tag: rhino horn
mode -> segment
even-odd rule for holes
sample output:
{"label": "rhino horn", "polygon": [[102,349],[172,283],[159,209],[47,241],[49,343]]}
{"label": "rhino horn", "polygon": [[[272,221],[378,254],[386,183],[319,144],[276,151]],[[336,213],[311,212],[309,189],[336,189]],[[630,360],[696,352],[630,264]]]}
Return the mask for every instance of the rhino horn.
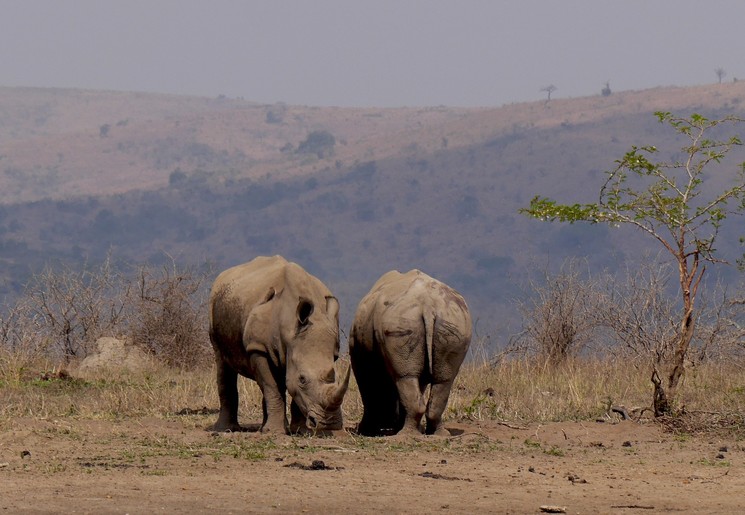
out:
{"label": "rhino horn", "polygon": [[343,398],[348,388],[351,370],[351,366],[348,365],[344,377],[340,382],[336,382],[329,386],[327,401],[327,405],[332,408],[336,408],[340,406],[343,400]]}

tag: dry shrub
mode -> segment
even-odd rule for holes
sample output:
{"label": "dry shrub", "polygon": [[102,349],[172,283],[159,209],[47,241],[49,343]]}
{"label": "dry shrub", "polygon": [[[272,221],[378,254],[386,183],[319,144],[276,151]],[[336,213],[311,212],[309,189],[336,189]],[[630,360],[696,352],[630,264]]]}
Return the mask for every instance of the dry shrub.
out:
{"label": "dry shrub", "polygon": [[8,307],[0,318],[0,381],[12,383],[17,383],[26,379],[36,370],[50,367],[49,353],[44,340],[37,337],[39,332],[39,319],[30,313],[28,305],[19,303],[15,305]]}
{"label": "dry shrub", "polygon": [[604,275],[601,298],[596,310],[595,317],[599,325],[609,330],[607,352],[620,361],[631,364],[651,366],[669,362],[674,351],[679,332],[678,323],[679,318],[674,300],[668,293],[669,267],[643,264],[639,269],[628,270],[622,278],[610,275]]}
{"label": "dry shrub", "polygon": [[553,365],[561,364],[566,360],[580,355],[593,340],[597,327],[593,314],[598,303],[600,294],[597,282],[587,274],[580,271],[580,261],[568,260],[558,275],[545,274],[541,281],[531,281],[532,297],[526,301],[519,303],[518,307],[523,317],[522,331],[510,340],[510,350],[514,353],[536,357]]}
{"label": "dry shrub", "polygon": [[176,264],[158,269],[145,266],[139,268],[135,276],[125,274],[113,266],[110,258],[99,266],[75,270],[68,266],[50,267],[33,276],[23,293],[13,303],[0,308],[0,380],[14,381],[50,370],[75,364],[96,350],[96,340],[105,336],[128,339],[167,365],[182,368],[211,365],[213,359],[207,335],[206,311],[204,307],[206,272],[199,273],[189,268],[179,268]]}
{"label": "dry shrub", "polygon": [[734,362],[743,363],[745,356],[745,288],[741,285],[734,297],[730,296],[728,289],[719,284],[712,295],[700,295],[701,313],[697,322],[697,329],[689,356],[693,366],[707,362]]}
{"label": "dry shrub", "polygon": [[153,354],[161,361],[171,366],[187,369],[212,363],[212,350],[209,345],[205,304],[206,300],[206,293],[203,287],[206,281],[206,274],[200,274],[189,268],[179,268],[173,263],[170,267],[165,266],[158,270],[142,267],[139,272],[136,293],[132,302],[133,312],[130,324],[130,332],[133,343]]}
{"label": "dry shrub", "polygon": [[[35,330],[33,337],[39,341],[51,358],[68,362],[73,359],[81,359],[86,356],[99,336],[115,334],[122,323],[125,313],[128,284],[124,277],[113,268],[111,260],[107,260],[97,268],[82,267],[79,271],[65,265],[55,268],[48,266],[40,273],[33,275],[17,305],[21,306],[26,320],[18,321],[23,326],[33,325]],[[27,343],[32,346],[40,344]]]}
{"label": "dry shrub", "polygon": [[[631,366],[644,367],[649,371],[663,368],[671,362],[680,338],[680,303],[670,287],[670,267],[646,258],[638,267],[619,274],[604,273],[595,277],[580,273],[576,261],[568,261],[557,275],[546,274],[542,282],[531,282],[532,297],[519,305],[523,316],[522,331],[511,340],[506,352],[523,357],[530,357],[551,365],[559,365],[568,359],[593,354],[619,360]],[[742,293],[730,295],[725,287],[717,286],[701,294],[695,320],[695,332],[687,355],[688,365],[715,360],[742,360],[745,349],[745,303]]]}

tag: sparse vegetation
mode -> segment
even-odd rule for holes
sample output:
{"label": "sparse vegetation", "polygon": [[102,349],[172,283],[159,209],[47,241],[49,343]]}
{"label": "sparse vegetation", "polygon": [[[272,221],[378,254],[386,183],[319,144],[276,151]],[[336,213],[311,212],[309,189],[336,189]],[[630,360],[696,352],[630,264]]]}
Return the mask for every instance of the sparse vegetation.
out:
{"label": "sparse vegetation", "polygon": [[[465,364],[456,380],[444,418],[445,422],[470,421],[498,421],[516,425],[568,421],[621,420],[611,407],[624,406],[633,420],[652,418],[645,381],[648,373],[641,367],[619,366],[611,360],[604,361],[588,358],[571,358],[556,368],[531,359],[504,360],[497,364],[482,362]],[[0,388],[6,401],[0,408],[0,420],[22,416],[41,418],[67,417],[118,419],[133,417],[184,418],[194,427],[206,427],[213,423],[217,410],[217,394],[213,367],[179,370],[166,366],[147,374],[104,375],[84,380],[44,374],[45,362],[35,361],[29,364],[23,379],[18,381],[14,371],[0,370]],[[690,375],[687,385],[681,392],[681,402],[691,414],[711,414],[691,418],[681,415],[680,426],[688,420],[688,431],[722,430],[721,426],[706,426],[714,420],[728,420],[731,425],[728,431],[745,436],[745,421],[737,422],[737,415],[745,411],[745,398],[737,393],[745,384],[743,369],[736,364],[717,362],[698,366]],[[245,424],[261,422],[261,394],[255,382],[242,378],[239,384],[241,401],[240,421]],[[361,420],[362,406],[353,377],[343,407],[346,426]]]}
{"label": "sparse vegetation", "polygon": [[[483,328],[501,328],[483,354],[489,358],[462,373],[463,389],[452,396],[450,419],[543,420],[589,419],[606,413],[607,402],[646,407],[643,383],[650,378],[642,365],[656,355],[670,355],[670,314],[676,312],[660,279],[652,292],[640,288],[650,276],[600,283],[600,276],[585,284],[596,298],[579,298],[569,278],[546,275],[533,292],[521,291],[534,257],[550,254],[554,264],[579,248],[588,258],[588,270],[623,269],[622,256],[637,255],[643,246],[634,240],[617,243],[604,227],[551,229],[530,225],[514,213],[530,188],[543,181],[558,194],[581,195],[612,153],[626,149],[629,133],[670,140],[646,114],[659,99],[674,106],[704,105],[713,115],[739,106],[740,89],[710,85],[711,89],[614,92],[612,105],[597,98],[563,100],[543,110],[540,103],[506,107],[501,111],[449,109],[325,111],[286,106],[229,108],[230,99],[222,100],[218,117],[205,106],[218,104],[174,99],[162,121],[154,109],[87,117],[91,120],[128,120],[111,127],[105,138],[90,137],[97,125],[74,128],[88,135],[80,152],[58,153],[64,139],[48,139],[51,158],[36,171],[58,169],[55,175],[32,180],[21,164],[30,157],[8,147],[0,177],[5,204],[0,207],[0,255],[7,303],[0,317],[3,342],[0,375],[5,386],[63,395],[59,365],[83,358],[98,334],[111,334],[136,341],[160,359],[158,377],[178,377],[206,389],[214,381],[211,372],[191,369],[197,363],[211,364],[202,300],[191,281],[182,276],[163,249],[190,265],[209,257],[217,268],[262,254],[280,253],[314,268],[339,294],[347,318],[370,280],[369,270],[417,266],[449,281],[466,295]],[[711,303],[722,316],[710,318],[700,304],[677,409],[716,410],[738,405],[742,386],[737,366],[743,346],[737,291],[730,290],[731,299]],[[102,315],[87,315],[82,307],[46,316],[31,314],[31,303],[14,301],[27,294],[28,270],[43,270],[51,256],[72,264],[65,272],[68,284],[96,291],[88,273],[96,272],[113,245],[122,260],[155,263],[139,276],[127,268],[129,283],[102,290]],[[68,385],[90,399],[100,394],[126,413],[166,416],[170,384],[152,382],[152,378]],[[525,332],[519,345],[528,353],[497,361],[496,353],[523,314],[527,331],[531,312],[536,313],[530,343]],[[723,403],[694,392],[700,387],[710,391],[714,382],[695,383],[728,360],[734,382],[722,393]],[[93,417],[105,403],[87,408],[79,398],[60,410]],[[81,196],[101,193],[109,178],[120,180],[116,193],[135,186],[142,189],[109,196]],[[29,195],[33,185],[61,195],[81,194],[62,201]],[[612,321],[639,331],[610,339]],[[562,294],[567,305],[548,311],[555,319],[537,316]],[[71,170],[99,178],[94,184],[75,182]],[[33,137],[35,127],[18,126],[14,137]],[[81,162],[76,155],[116,157],[110,161]],[[348,420],[355,420],[359,402],[349,396]],[[57,287],[40,286],[36,291],[43,302]],[[724,250],[732,250],[732,231],[718,240]],[[330,149],[339,154],[337,163],[320,161]],[[598,308],[590,317],[581,305],[592,300]],[[210,407],[216,396],[192,394]],[[594,316],[615,311],[616,318],[599,322]],[[113,302],[128,288],[126,307]],[[46,130],[66,124],[49,118]],[[511,302],[522,300],[522,314]],[[139,401],[149,390],[152,401]],[[163,406],[153,404],[163,392]],[[605,363],[613,358],[624,366]]]}
{"label": "sparse vegetation", "polygon": [[[182,408],[200,424],[214,416],[217,397],[203,303],[205,275],[173,264],[159,268],[142,268],[129,280],[108,262],[106,266],[76,274],[67,269],[46,271],[35,280],[27,296],[0,319],[0,388],[8,401],[0,410],[0,418],[18,416],[21,412],[34,417],[80,416],[84,417],[171,416]],[[545,283],[534,284],[534,302],[525,306],[525,331],[511,357],[496,361],[482,341],[476,342],[455,383],[444,420],[500,420],[518,424],[617,417],[610,408],[621,404],[635,420],[652,414],[645,385],[647,357],[664,351],[658,342],[670,346],[668,325],[673,312],[665,302],[662,276],[633,277],[623,284],[584,280],[577,263],[570,263],[556,278],[546,274]],[[692,412],[719,413],[722,417],[745,410],[743,359],[742,302],[711,303],[710,317],[699,314],[699,337],[692,346],[695,365],[680,393],[679,405]],[[127,372],[114,377],[108,372],[74,380],[75,367],[94,338],[104,334],[123,335],[155,356],[160,365],[142,372]],[[260,393],[255,382],[241,379],[243,420],[261,420]],[[343,406],[346,421],[360,420],[363,408],[353,379]],[[600,346],[596,329],[602,326],[614,328],[617,339]],[[41,284],[58,291],[56,310],[49,311],[49,297],[40,293]],[[568,330],[557,330],[556,326],[571,325],[571,338],[566,338]],[[89,319],[98,319],[98,325],[83,325]],[[736,313],[722,309],[723,305],[739,309]],[[60,368],[60,356],[67,357],[67,364]]]}
{"label": "sparse vegetation", "polygon": [[316,130],[309,133],[306,138],[298,146],[296,152],[299,154],[315,154],[320,160],[334,155],[334,148],[336,144],[336,139],[328,130]]}
{"label": "sparse vegetation", "polygon": [[541,282],[534,282],[532,286],[533,294],[529,299],[520,303],[520,310],[523,321],[523,327],[520,333],[513,338],[510,351],[548,361],[552,365],[558,365],[570,358],[579,356],[591,342],[598,330],[598,313],[600,293],[596,280],[581,270],[578,261],[568,261],[561,273],[554,276],[546,273]]}
{"label": "sparse vegetation", "polygon": [[[687,143],[671,162],[653,160],[659,151],[655,146],[633,147],[617,164],[600,190],[600,201],[595,204],[558,204],[549,198],[535,197],[523,213],[542,220],[569,222],[607,223],[613,226],[628,225],[640,230],[661,245],[679,269],[680,316],[677,328],[671,336],[675,344],[667,353],[658,345],[651,361],[651,376],[654,387],[654,409],[657,416],[670,415],[677,400],[677,390],[684,374],[697,319],[696,300],[706,269],[705,263],[720,263],[715,246],[722,225],[728,216],[745,211],[745,164],[736,165],[736,172],[728,185],[713,192],[703,188],[704,179],[709,177],[711,168],[722,162],[734,147],[741,145],[740,137],[716,132],[723,125],[730,125],[742,121],[732,115],[714,121],[695,113],[686,119],[666,112],[657,112],[656,117],[686,139]],[[720,139],[711,139],[711,133],[718,135]]]}
{"label": "sparse vegetation", "polygon": [[12,305],[6,305],[0,315],[0,352],[4,358],[0,366],[1,380],[17,382],[33,374],[42,375],[46,369],[38,370],[39,364],[47,367],[51,362],[56,370],[73,366],[90,354],[97,339],[103,336],[123,337],[158,358],[163,364],[179,368],[196,368],[212,362],[206,334],[206,314],[202,304],[205,294],[205,274],[173,264],[160,270],[145,266],[140,267],[135,277],[130,276],[115,267],[110,258],[99,267],[74,270],[65,264],[55,268],[50,266],[34,276],[21,296]]}
{"label": "sparse vegetation", "polygon": [[139,271],[133,300],[134,308],[132,319],[128,321],[129,333],[133,343],[148,351],[164,363],[172,367],[190,369],[203,367],[212,360],[212,350],[208,344],[206,308],[206,274],[178,267],[174,262],[155,271],[150,267],[141,267]]}

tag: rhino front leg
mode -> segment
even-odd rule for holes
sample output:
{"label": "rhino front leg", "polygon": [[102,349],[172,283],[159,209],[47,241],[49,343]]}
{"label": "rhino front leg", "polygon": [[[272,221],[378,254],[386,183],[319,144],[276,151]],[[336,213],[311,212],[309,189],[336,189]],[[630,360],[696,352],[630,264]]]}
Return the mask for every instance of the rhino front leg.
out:
{"label": "rhino front leg", "polygon": [[288,433],[288,428],[286,414],[286,402],[284,381],[277,378],[265,355],[257,353],[252,353],[250,359],[250,363],[253,374],[262,392],[263,398],[262,404],[263,410],[263,419],[261,432],[273,432]]}
{"label": "rhino front leg", "polygon": [[396,385],[399,395],[401,405],[405,411],[405,416],[402,427],[398,434],[416,433],[421,434],[421,420],[425,412],[425,404],[420,390],[419,377],[408,376],[400,378],[396,381]]}
{"label": "rhino front leg", "polygon": [[290,430],[291,434],[296,434],[302,432],[306,429],[306,417],[302,413],[302,412],[295,402],[292,400],[290,408],[291,417],[290,424]]}
{"label": "rhino front leg", "polygon": [[217,383],[220,406],[220,410],[218,418],[212,429],[216,431],[241,431],[242,429],[238,423],[238,403],[237,372],[234,370],[218,355],[216,359],[217,371]]}
{"label": "rhino front leg", "polygon": [[451,389],[453,384],[452,380],[441,383],[432,384],[426,414],[426,433],[441,436],[450,436],[450,434],[445,428],[441,426],[442,415],[446,407]]}

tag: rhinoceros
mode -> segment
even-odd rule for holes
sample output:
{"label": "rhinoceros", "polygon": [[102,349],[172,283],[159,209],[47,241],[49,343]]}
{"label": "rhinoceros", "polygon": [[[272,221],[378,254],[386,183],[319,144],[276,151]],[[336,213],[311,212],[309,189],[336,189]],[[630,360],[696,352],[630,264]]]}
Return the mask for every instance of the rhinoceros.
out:
{"label": "rhinoceros", "polygon": [[[421,421],[426,412],[426,434],[449,435],[441,424],[442,414],[446,406],[452,385],[469,347],[472,333],[471,320],[467,305],[462,296],[450,287],[418,270],[412,270],[404,274],[394,270],[384,274],[361,301],[356,312],[349,339],[350,358],[365,410],[357,431],[364,435],[421,432]],[[424,395],[428,385],[431,385],[429,399],[425,400]]]}
{"label": "rhinoceros", "polygon": [[[306,272],[302,267],[279,256],[258,258],[226,270],[215,279],[210,296],[210,339],[215,352],[220,412],[213,429],[220,431],[239,431],[237,376],[242,375],[257,381],[263,395],[263,417],[261,432],[295,432],[305,427],[313,431],[342,429],[341,404],[349,382],[349,368],[338,377],[334,366],[339,354],[339,302],[320,280]],[[286,413],[286,391],[291,395],[291,421],[288,428]]]}

